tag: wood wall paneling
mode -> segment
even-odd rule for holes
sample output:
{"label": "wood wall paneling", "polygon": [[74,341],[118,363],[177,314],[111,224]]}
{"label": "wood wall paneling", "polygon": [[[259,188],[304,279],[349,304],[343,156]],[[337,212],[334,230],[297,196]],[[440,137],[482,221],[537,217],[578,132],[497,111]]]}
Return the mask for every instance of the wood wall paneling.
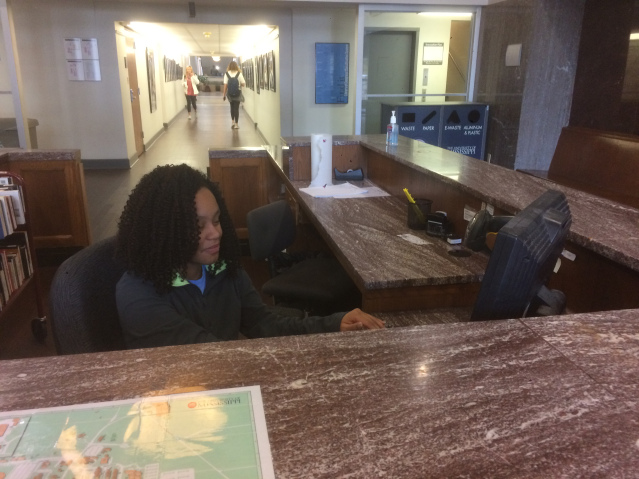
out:
{"label": "wood wall paneling", "polygon": [[378,153],[371,151],[367,151],[367,163],[368,179],[391,194],[407,202],[403,189],[408,188],[414,198],[426,198],[432,201],[431,211],[445,211],[454,228],[454,233],[463,236],[468,222],[464,219],[464,208],[467,206],[477,212],[482,206],[482,201],[471,195],[461,191],[453,185],[447,184],[425,174],[416,174],[414,170]]}
{"label": "wood wall paneling", "polygon": [[248,158],[220,158],[210,159],[210,173],[212,181],[219,183],[220,188],[230,215],[235,227],[239,239],[248,239],[246,216],[249,211],[268,203],[266,172],[266,158],[260,157],[250,157]]}
{"label": "wood wall paneling", "polygon": [[639,308],[639,274],[621,265],[568,241],[565,248],[576,255],[575,261],[571,261],[562,257],[560,271],[552,276],[549,287],[562,291],[566,295],[568,311],[576,313]]}
{"label": "wood wall paneling", "polygon": [[59,160],[51,161],[22,160],[9,162],[9,170],[24,178],[30,211],[28,213],[32,226],[35,248],[75,247],[89,245],[91,241],[83,170],[80,162]]}
{"label": "wood wall paneling", "polygon": [[419,287],[381,289],[373,291],[362,291],[362,309],[368,313],[395,311],[424,310],[439,308],[468,308],[474,306],[480,287],[480,283],[460,283],[448,285],[435,285]]}

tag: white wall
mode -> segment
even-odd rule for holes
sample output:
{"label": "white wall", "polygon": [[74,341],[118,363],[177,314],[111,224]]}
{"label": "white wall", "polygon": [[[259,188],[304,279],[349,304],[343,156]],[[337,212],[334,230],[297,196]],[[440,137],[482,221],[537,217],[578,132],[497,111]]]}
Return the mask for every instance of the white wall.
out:
{"label": "white wall", "polygon": [[[163,47],[155,39],[134,34],[137,78],[140,91],[140,106],[145,146],[159,132],[164,129],[164,123],[169,124],[185,107],[184,91],[181,80],[165,82],[163,59],[165,54],[173,59],[185,70],[188,64],[188,56],[186,51],[181,55],[174,55],[164,51]],[[147,61],[147,51],[152,51],[154,56],[154,72],[157,109],[151,113]],[[124,117],[132,117],[128,90],[122,92],[124,103]],[[127,54],[118,54],[118,66],[128,77],[128,72],[124,67],[123,57]],[[116,29],[125,32],[121,26],[116,25]]]}
{"label": "white wall", "polygon": [[13,105],[13,100],[11,90],[10,70],[8,65],[3,32],[1,22],[0,24],[0,118],[11,118],[15,117],[15,113]]}
{"label": "white wall", "polygon": [[[355,9],[336,8],[331,10],[314,8],[315,9],[294,9],[292,38],[294,59],[293,104],[296,119],[293,128],[293,136],[305,136],[315,133],[324,133],[349,135],[354,133],[356,70],[357,13]],[[315,104],[315,42],[349,43],[349,96],[347,104]]]}
{"label": "white wall", "polygon": [[[257,125],[257,127],[269,144],[280,144],[281,130],[280,123],[275,120],[281,116],[280,106],[281,102],[281,83],[279,63],[280,55],[280,43],[279,38],[272,38],[256,47],[252,53],[250,58],[254,63],[254,71],[258,71],[255,61],[258,56],[273,51],[274,57],[276,91],[267,90],[261,89],[258,95],[256,88],[252,90],[247,87],[243,89],[245,100],[243,107],[247,113]],[[242,58],[242,62],[246,59]]]}
{"label": "white wall", "polygon": [[[192,23],[185,5],[113,2],[106,0],[79,2],[75,0],[21,0],[12,4],[24,89],[28,94],[22,108],[27,117],[39,119],[38,140],[40,148],[80,148],[84,160],[130,159],[135,151],[126,76],[121,70],[126,50],[123,38],[115,34],[115,23],[137,21],[157,23]],[[276,52],[277,91],[261,93],[244,105],[270,143],[278,143],[280,136],[305,135],[317,131],[348,133],[353,131],[355,73],[355,8],[335,7],[328,5],[322,9],[256,7],[224,7],[198,4],[196,23],[247,25],[278,25],[280,34],[279,43],[267,46]],[[315,41],[351,43],[351,92],[349,104],[341,107],[314,104],[314,45]],[[145,138],[150,138],[183,107],[182,91],[175,92],[175,85],[163,85],[161,73],[157,72],[156,84],[161,92],[157,98],[163,100],[163,107],[153,114],[149,111],[144,48],[138,47],[136,52]],[[67,79],[64,40],[69,37],[98,38],[102,82],[72,82]],[[155,62],[158,69],[162,54],[158,49]]]}
{"label": "white wall", "polygon": [[[22,107],[26,116],[40,121],[37,130],[39,148],[79,148],[90,157],[105,158],[126,158],[126,146],[122,116],[122,106],[114,93],[119,92],[119,77],[116,62],[113,23],[102,25],[92,5],[81,6],[72,1],[35,1],[13,2],[14,23],[24,90],[26,98]],[[64,39],[70,37],[97,38],[102,81],[98,82],[74,82],[67,79]]]}

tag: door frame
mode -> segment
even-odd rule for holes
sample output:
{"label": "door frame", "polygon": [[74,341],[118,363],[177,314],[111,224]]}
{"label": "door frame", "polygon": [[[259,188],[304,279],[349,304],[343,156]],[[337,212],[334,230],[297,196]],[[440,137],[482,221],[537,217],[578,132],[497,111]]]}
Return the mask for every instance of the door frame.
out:
{"label": "door frame", "polygon": [[[133,126],[134,140],[137,158],[143,154],[145,149],[142,118],[141,114],[140,95],[140,91],[137,72],[137,55],[135,43],[135,39],[128,36],[126,37],[127,53],[127,65],[126,67],[129,84],[128,84],[130,95]],[[137,100],[136,107],[134,107],[134,99]]]}
{"label": "door frame", "polygon": [[408,13],[430,11],[437,12],[472,11],[474,17],[471,19],[472,39],[470,59],[467,95],[467,102],[475,101],[475,83],[478,52],[479,34],[482,8],[470,6],[465,7],[445,6],[405,6],[360,4],[358,8],[357,23],[357,48],[355,102],[355,120],[354,131],[356,135],[361,135],[362,119],[363,85],[363,67],[365,24],[365,13],[369,11]]}
{"label": "door frame", "polygon": [[[396,97],[396,101],[401,102],[410,101],[416,86],[416,68],[418,57],[418,39],[419,29],[413,28],[392,27],[381,29],[374,27],[365,27],[365,37],[370,37],[380,33],[390,33],[409,34],[411,39],[412,55],[409,75],[408,79],[408,91],[405,97]],[[371,93],[371,78],[375,75],[371,75],[371,52],[369,51],[368,61],[369,65],[367,77],[367,83],[366,94],[370,95],[368,99],[377,93]],[[366,123],[360,118],[361,123],[360,128],[367,130],[366,125],[369,124],[371,116],[370,103],[368,103],[366,111]],[[367,100],[364,97],[364,85],[362,85],[362,111],[363,109],[363,103]],[[381,121],[385,132],[387,119]],[[379,134],[381,130],[374,132]],[[366,131],[362,131],[362,134],[366,134]],[[381,117],[377,116],[378,120]]]}

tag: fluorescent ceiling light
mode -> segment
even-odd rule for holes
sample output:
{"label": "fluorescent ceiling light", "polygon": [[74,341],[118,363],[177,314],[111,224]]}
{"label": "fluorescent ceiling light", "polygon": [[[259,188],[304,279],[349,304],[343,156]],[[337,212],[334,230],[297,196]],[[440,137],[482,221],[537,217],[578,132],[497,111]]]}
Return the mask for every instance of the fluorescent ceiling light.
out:
{"label": "fluorescent ceiling light", "polygon": [[630,38],[630,40],[639,40],[639,33],[631,33]]}
{"label": "fluorescent ceiling light", "polygon": [[466,17],[470,18],[473,14],[469,12],[419,12],[418,15],[438,17]]}

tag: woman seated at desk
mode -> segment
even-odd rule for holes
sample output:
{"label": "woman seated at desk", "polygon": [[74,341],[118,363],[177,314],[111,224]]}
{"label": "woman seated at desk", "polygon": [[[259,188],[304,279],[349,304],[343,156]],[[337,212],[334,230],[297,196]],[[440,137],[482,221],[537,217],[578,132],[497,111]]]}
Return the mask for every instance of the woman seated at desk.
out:
{"label": "woman seated at desk", "polygon": [[126,344],[130,348],[153,347],[237,339],[240,332],[249,338],[325,332],[384,328],[382,321],[357,309],[324,317],[293,318],[276,315],[267,309],[240,263],[240,248],[232,223],[219,189],[202,173],[186,165],[159,166],[143,177],[130,195],[118,225],[116,255],[128,269],[116,286],[116,297],[118,310]]}

